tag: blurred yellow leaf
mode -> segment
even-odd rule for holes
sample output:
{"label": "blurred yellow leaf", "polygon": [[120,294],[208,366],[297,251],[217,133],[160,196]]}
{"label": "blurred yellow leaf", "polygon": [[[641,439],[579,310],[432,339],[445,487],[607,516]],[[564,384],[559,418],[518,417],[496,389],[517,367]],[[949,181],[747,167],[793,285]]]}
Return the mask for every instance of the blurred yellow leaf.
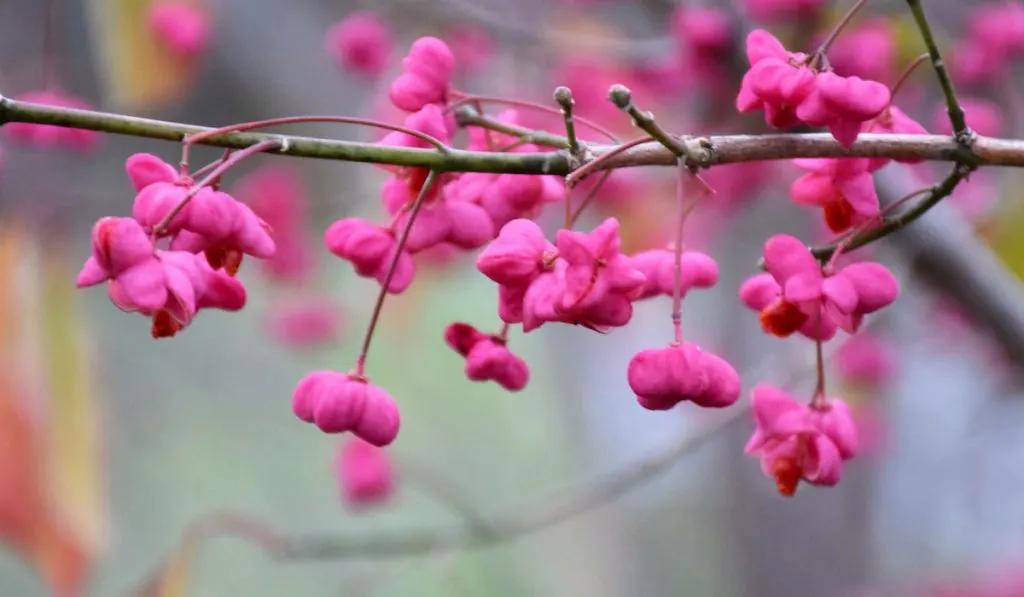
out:
{"label": "blurred yellow leaf", "polygon": [[10,278],[0,294],[0,439],[0,537],[32,565],[57,597],[81,596],[86,576],[97,551],[104,523],[101,511],[98,430],[90,380],[71,294],[73,277],[62,251],[39,251],[36,237],[19,222],[0,222],[0,265]]}
{"label": "blurred yellow leaf", "polygon": [[1020,278],[1024,279],[1024,236],[1020,232],[1024,227],[1024,201],[1017,200],[1008,202],[998,215],[992,219],[991,224],[981,231],[983,238],[989,242],[991,247],[1007,268]]}
{"label": "blurred yellow leaf", "polygon": [[157,571],[143,586],[138,593],[138,597],[184,597],[187,593],[188,583],[193,559],[199,546],[201,537],[187,536],[161,567]]}
{"label": "blurred yellow leaf", "polygon": [[[87,6],[92,26],[94,43],[106,86],[105,95],[115,108],[131,110],[152,108],[178,100],[193,83],[194,65],[185,63],[171,55],[151,35],[146,22],[147,12],[152,0],[87,0]],[[177,0],[183,3],[198,5],[206,4],[207,0]]]}

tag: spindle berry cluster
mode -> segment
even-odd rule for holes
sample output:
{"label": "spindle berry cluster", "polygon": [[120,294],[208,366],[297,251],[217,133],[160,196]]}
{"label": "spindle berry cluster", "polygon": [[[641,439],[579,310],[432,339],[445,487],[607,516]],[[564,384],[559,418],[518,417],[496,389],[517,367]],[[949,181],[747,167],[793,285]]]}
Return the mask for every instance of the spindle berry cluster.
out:
{"label": "spindle berry cluster", "polygon": [[[623,251],[619,219],[608,217],[589,230],[576,227],[576,214],[549,236],[539,220],[547,205],[569,200],[565,181],[549,175],[442,172],[421,168],[384,166],[389,176],[380,190],[386,221],[349,217],[331,223],[322,236],[327,251],[350,264],[357,275],[377,281],[381,293],[361,351],[351,371],[314,371],[299,382],[293,394],[293,414],[324,432],[354,434],[338,456],[344,491],[353,505],[384,499],[394,485],[390,466],[380,449],[394,441],[400,429],[399,403],[365,374],[369,343],[385,296],[407,290],[416,278],[417,255],[432,250],[476,252],[476,270],[495,283],[497,330],[489,332],[458,321],[444,329],[444,341],[464,360],[467,379],[494,382],[512,393],[525,389],[531,376],[528,364],[511,350],[513,329],[529,334],[545,326],[567,324],[604,334],[629,324],[638,301],[671,297],[673,339],[664,346],[641,350],[624,369],[640,407],[663,412],[685,401],[704,408],[725,408],[740,400],[741,382],[735,367],[682,334],[680,322],[684,299],[691,290],[713,288],[720,277],[715,259],[680,242],[687,214],[709,191],[690,192],[700,175],[685,163],[679,169],[680,200],[676,243],[630,253]],[[761,383],[753,388],[752,402],[757,428],[746,447],[784,495],[792,495],[800,482],[833,486],[841,477],[843,462],[857,455],[858,437],[851,411],[840,398],[826,396],[820,345],[840,333],[857,334],[866,317],[893,303],[899,295],[899,282],[884,265],[850,256],[845,240],[880,223],[883,216],[872,175],[890,160],[861,158],[795,160],[804,173],[789,188],[794,204],[820,210],[829,231],[847,234],[824,264],[798,238],[777,234],[763,245],[765,272],[749,278],[738,291],[743,302],[758,314],[763,331],[779,338],[801,335],[819,345],[819,387],[805,404],[778,388]],[[237,275],[247,255],[261,260],[267,274],[299,284],[313,265],[294,204],[273,200],[287,191],[245,204],[219,188],[222,175],[244,155],[225,156],[204,179],[174,167],[153,155],[137,154],[127,159],[127,174],[137,193],[130,217],[104,217],[93,227],[92,253],[78,277],[79,287],[106,283],[111,301],[119,308],[149,317],[154,338],[172,337],[188,326],[203,307],[234,311],[246,305],[246,290]],[[842,146],[850,147],[862,132],[925,134],[925,129],[892,103],[895,90],[883,82],[835,72],[829,64],[826,45],[811,53],[792,52],[767,31],[756,30],[746,37],[747,70],[735,99],[739,112],[763,111],[768,126],[784,129],[801,126],[827,129]],[[466,96],[452,88],[457,59],[445,41],[427,36],[413,43],[387,93],[392,105],[406,114],[403,123],[379,140],[380,145],[448,151],[458,130],[454,110]],[[370,13],[357,13],[330,31],[326,47],[341,65],[367,75],[379,75],[388,62],[392,40],[386,25]],[[679,15],[674,27],[688,34],[685,51],[695,61],[728,47],[731,25],[711,9]],[[518,110],[507,110],[492,118],[506,133],[468,125],[468,150],[525,153],[541,151],[536,144],[507,132],[523,125]],[[205,22],[197,16],[157,12],[151,16],[153,29],[184,58],[202,51]],[[767,15],[799,3],[747,3]]]}

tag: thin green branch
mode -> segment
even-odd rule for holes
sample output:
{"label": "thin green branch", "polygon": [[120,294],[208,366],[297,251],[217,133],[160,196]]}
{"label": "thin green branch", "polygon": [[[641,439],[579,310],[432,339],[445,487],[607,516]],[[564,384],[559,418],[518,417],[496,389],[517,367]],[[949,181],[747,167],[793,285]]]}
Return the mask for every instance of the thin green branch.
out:
{"label": "thin green branch", "polygon": [[573,108],[575,103],[570,88],[563,86],[559,86],[554,93],[554,98],[561,108],[564,120],[569,154],[575,157],[580,156],[580,145],[576,135],[575,124],[573,113]]}
{"label": "thin green branch", "polygon": [[[428,168],[439,171],[453,171],[534,174],[542,172],[563,173],[569,171],[566,156],[555,153],[500,153],[454,150],[445,155],[432,149],[394,147],[369,143],[321,139],[289,135],[233,132],[215,135],[201,140],[200,144],[235,149],[242,149],[265,141],[276,140],[284,141],[287,147],[278,153],[291,156]],[[19,101],[0,96],[0,125],[10,122],[24,122],[98,131],[107,133],[181,142],[188,136],[211,130],[211,128],[108,113],[72,109]]]}
{"label": "thin green branch", "polygon": [[610,101],[621,110],[627,113],[638,127],[678,157],[691,162],[687,148],[680,139],[675,138],[656,123],[652,113],[640,110],[633,102],[631,92],[628,88],[620,84],[615,84],[609,90],[608,96]]}
{"label": "thin green branch", "polygon": [[456,123],[461,127],[475,126],[517,137],[522,141],[552,148],[569,149],[569,142],[566,137],[544,131],[540,131],[502,122],[481,114],[470,106],[464,105],[455,110]]}
{"label": "thin green branch", "polygon": [[[699,138],[682,137],[677,140],[684,145],[691,165],[701,167],[742,162],[804,158],[864,157],[906,160],[950,161],[971,166],[1005,166],[1024,167],[1024,140],[977,137],[970,148],[942,135],[892,135],[865,133],[848,149],[841,146],[827,133],[790,134],[782,133],[762,135],[728,135]],[[233,149],[243,149],[265,141],[278,140],[285,146],[276,153],[290,156],[427,168],[441,172],[476,172],[567,175],[574,170],[573,162],[565,151],[518,153],[452,150],[446,155],[431,149],[384,146],[378,144],[274,134],[232,132],[203,139],[202,144]],[[49,106],[0,97],[0,123],[21,122],[93,130],[108,133],[181,142],[187,136],[212,129],[205,127],[106,113]],[[608,153],[617,152],[613,159],[603,160],[599,170],[641,166],[676,166],[678,156],[658,142],[649,142],[620,152],[620,145],[589,145],[586,164]],[[552,133],[499,123],[464,106],[457,114],[458,122],[510,134],[537,144],[562,149],[568,148],[568,138]]]}
{"label": "thin green branch", "polygon": [[967,125],[964,111],[957,98],[953,83],[941,54],[920,0],[906,0],[908,4],[926,47],[945,99],[948,114],[957,140],[966,145],[970,143],[972,134]]}

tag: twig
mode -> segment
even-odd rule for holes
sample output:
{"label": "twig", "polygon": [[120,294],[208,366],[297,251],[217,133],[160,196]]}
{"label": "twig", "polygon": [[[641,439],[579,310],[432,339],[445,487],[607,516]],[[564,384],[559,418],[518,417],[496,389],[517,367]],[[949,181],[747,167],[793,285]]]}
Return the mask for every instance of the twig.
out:
{"label": "twig", "polygon": [[970,145],[973,135],[966,122],[964,110],[958,101],[953,84],[922,6],[921,0],[906,0],[908,4],[926,47],[945,99],[947,110],[952,126],[954,134],[958,142],[966,146]]}
{"label": "twig", "polygon": [[642,111],[633,103],[631,92],[628,88],[620,84],[615,84],[609,90],[609,99],[614,105],[628,114],[633,120],[636,125],[678,157],[691,161],[685,145],[661,128],[655,121],[652,113]]}
{"label": "twig", "polygon": [[522,536],[554,525],[608,503],[666,471],[682,457],[703,446],[720,432],[749,413],[747,408],[738,406],[695,434],[685,437],[641,462],[629,466],[553,499],[540,502],[542,506],[534,508],[517,508],[505,514],[490,517],[485,527],[471,525],[406,532],[385,533],[368,537],[347,537],[331,534],[297,536],[280,545],[271,555],[279,560],[370,559],[386,559],[431,554],[463,548],[486,546],[510,541]]}
{"label": "twig", "polygon": [[554,100],[560,105],[565,123],[566,135],[568,146],[567,148],[571,156],[579,158],[580,152],[580,146],[576,134],[573,112],[574,101],[570,88],[563,86],[558,86],[554,93]]}

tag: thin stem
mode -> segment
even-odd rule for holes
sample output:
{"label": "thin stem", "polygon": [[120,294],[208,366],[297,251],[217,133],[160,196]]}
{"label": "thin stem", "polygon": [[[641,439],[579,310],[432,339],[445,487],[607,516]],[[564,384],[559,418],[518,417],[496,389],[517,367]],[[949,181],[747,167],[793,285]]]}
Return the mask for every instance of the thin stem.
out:
{"label": "thin stem", "polygon": [[573,227],[585,210],[592,202],[596,197],[605,183],[614,171],[612,170],[605,170],[594,186],[577,208],[570,218],[567,228]]}
{"label": "thin stem", "polygon": [[929,53],[925,53],[918,56],[907,65],[897,80],[891,88],[890,97],[894,99],[898,92],[917,68],[921,64],[929,59]]}
{"label": "thin stem", "polygon": [[819,307],[817,314],[817,325],[818,333],[815,339],[816,363],[816,372],[817,376],[816,389],[812,399],[812,406],[820,407],[824,405],[826,389],[825,385],[826,381],[823,350],[823,342],[821,338],[822,323],[823,317],[822,308]]}
{"label": "thin stem", "polygon": [[266,140],[237,152],[221,162],[215,167],[201,180],[193,185],[181,202],[164,217],[153,229],[152,237],[157,238],[165,232],[166,228],[200,190],[217,180],[229,169],[243,160],[255,154],[284,147],[284,142],[277,140]]}
{"label": "thin stem", "polygon": [[[844,242],[844,251],[850,251],[867,245],[885,237],[917,220],[954,191],[957,185],[968,177],[973,170],[970,166],[957,165],[945,179],[929,190],[929,195],[919,203],[899,216],[887,217],[880,225],[853,236]],[[836,243],[824,246],[812,248],[812,254],[821,261],[827,262],[839,247]],[[912,196],[920,194],[915,192]]]}
{"label": "thin stem", "polygon": [[366,361],[376,326],[379,320],[388,291],[399,261],[416,219],[430,191],[436,182],[439,175],[439,171],[431,170],[410,209],[409,214],[402,232],[397,241],[389,267],[383,280],[366,330],[356,364],[355,375],[363,376]]}
{"label": "thin stem", "polygon": [[569,187],[574,187],[580,183],[583,178],[597,170],[601,165],[606,163],[617,155],[642,144],[652,141],[653,137],[643,137],[626,142],[603,154],[573,172],[566,177],[566,185]]}
{"label": "thin stem", "polygon": [[568,141],[568,150],[572,156],[578,157],[580,152],[580,146],[576,135],[573,111],[574,101],[571,91],[568,87],[560,86],[554,91],[554,99],[560,105],[565,125],[566,133],[566,137]]}
{"label": "thin stem", "polygon": [[567,184],[564,187],[564,228],[571,228],[573,222],[572,199],[572,193],[573,187]]}
{"label": "thin stem", "polygon": [[[485,130],[485,139],[486,145],[489,151],[495,151],[494,139],[493,138],[492,131],[488,130]],[[473,102],[473,106],[479,115],[484,115],[484,110],[482,104],[479,102]]]}
{"label": "thin stem", "polygon": [[225,126],[185,136],[181,163],[182,169],[187,169],[189,153],[191,146],[215,136],[231,133],[242,132],[279,125],[305,123],[328,123],[351,124],[384,129],[403,133],[419,139],[433,146],[440,152],[444,154],[448,153],[449,149],[442,141],[428,134],[406,127],[363,118],[335,116],[296,116],[269,119]]}
{"label": "thin stem", "polygon": [[682,344],[683,340],[681,324],[682,294],[682,263],[684,223],[689,212],[685,199],[685,179],[691,173],[684,160],[680,158],[678,168],[677,196],[678,212],[678,217],[675,240],[674,255],[674,263],[673,302],[671,316],[674,334],[674,344],[678,346]]}
{"label": "thin stem", "polygon": [[921,0],[906,0],[908,4],[926,47],[945,99],[947,110],[953,129],[954,135],[961,144],[970,145],[972,134],[967,125],[964,111],[959,102],[951,79],[924,11]]}
{"label": "thin stem", "polygon": [[830,33],[828,37],[824,40],[815,53],[818,56],[823,56],[827,53],[831,46],[838,38],[841,33],[852,20],[862,7],[866,4],[867,0],[858,0],[844,15]]}
{"label": "thin stem", "polygon": [[[561,110],[556,108],[529,101],[491,96],[460,94],[461,98],[447,106],[446,112],[466,104],[481,103],[487,103],[504,105],[535,110],[558,116],[561,116]],[[584,117],[576,116],[576,120],[581,124],[606,137],[613,142],[619,142],[619,138],[608,129],[593,121]]]}
{"label": "thin stem", "polygon": [[507,342],[508,336],[510,329],[510,324],[504,321],[497,335],[497,339],[503,343]]}
{"label": "thin stem", "polygon": [[234,150],[230,149],[226,149],[221,158],[210,163],[200,168],[191,174],[192,178],[197,178],[203,176],[216,167],[228,159],[232,154]]}
{"label": "thin stem", "polygon": [[56,17],[56,0],[45,0],[41,3],[43,10],[43,37],[42,46],[44,65],[44,86],[49,91],[55,91],[59,86],[59,80],[57,62],[57,54]]}
{"label": "thin stem", "polygon": [[539,131],[499,121],[475,111],[468,106],[462,106],[455,110],[456,121],[461,127],[473,126],[517,137],[520,141],[550,147],[568,149],[568,141],[565,137],[544,131]]}

